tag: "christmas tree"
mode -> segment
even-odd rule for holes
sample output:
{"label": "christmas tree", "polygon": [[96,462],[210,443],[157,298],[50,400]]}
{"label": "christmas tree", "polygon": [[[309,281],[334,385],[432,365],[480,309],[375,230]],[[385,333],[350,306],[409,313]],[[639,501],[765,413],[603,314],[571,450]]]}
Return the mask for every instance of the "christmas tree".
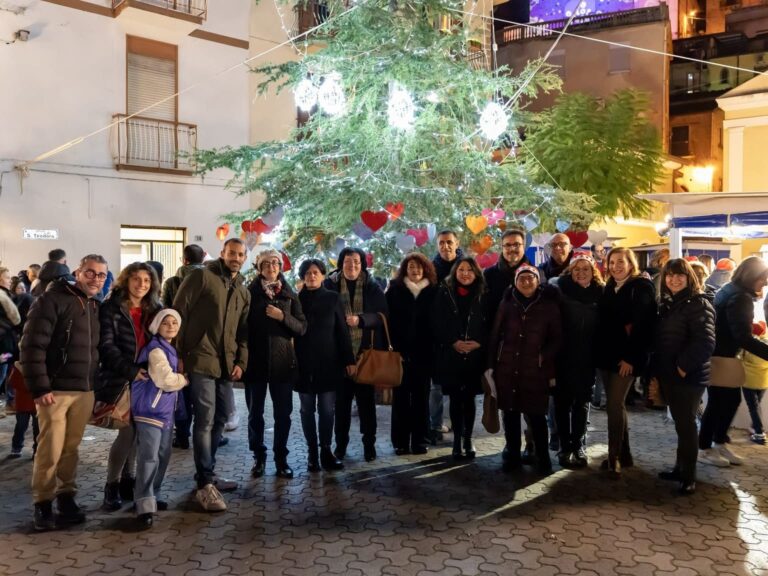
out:
{"label": "christmas tree", "polygon": [[406,2],[363,0],[351,6],[332,0],[327,3],[327,18],[317,33],[323,36],[325,46],[296,62],[260,67],[254,71],[263,76],[262,88],[294,89],[298,106],[312,112],[304,125],[296,129],[291,139],[196,153],[195,161],[202,172],[226,166],[235,172],[231,185],[240,194],[263,190],[266,200],[259,210],[226,215],[228,221],[265,232],[281,218],[282,246],[293,257],[322,253],[332,258],[344,243],[363,247],[376,260],[378,273],[384,276],[410,249],[425,249],[437,230],[453,227],[463,235],[463,243],[479,254],[486,251],[504,227],[516,224],[530,231],[552,230],[556,221],[583,230],[594,218],[594,200],[587,194],[565,190],[534,176],[536,162],[517,158],[519,131],[531,118],[524,105],[543,91],[559,90],[560,79],[544,61],[532,61],[522,70],[474,66],[472,57],[485,22],[466,16],[463,2],[448,0],[417,0]]}

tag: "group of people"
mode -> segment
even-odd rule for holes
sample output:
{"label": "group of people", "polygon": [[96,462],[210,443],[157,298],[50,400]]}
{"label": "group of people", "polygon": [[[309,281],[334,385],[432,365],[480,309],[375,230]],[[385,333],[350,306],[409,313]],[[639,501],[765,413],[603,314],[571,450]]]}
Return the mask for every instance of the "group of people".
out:
{"label": "group of people", "polygon": [[[357,358],[365,348],[386,349],[390,342],[403,358],[403,377],[392,398],[391,441],[396,454],[425,454],[449,429],[443,425],[443,395],[448,397],[453,459],[475,458],[476,396],[491,394],[502,412],[506,445],[501,456],[503,470],[512,472],[529,463],[543,476],[552,472],[550,449],[556,439],[558,464],[570,468],[586,467],[587,419],[597,377],[606,391],[609,453],[600,466],[613,479],[633,464],[625,399],[636,378],[654,379],[675,423],[678,445],[675,465],[660,476],[678,482],[680,494],[694,493],[696,460],[720,466],[742,463],[727,437],[747,377],[741,355],[752,354],[756,366],[768,360],[768,344],[753,333],[754,304],[768,283],[768,264],[751,256],[734,269],[731,280],[716,291],[705,283],[709,271],[702,262],[671,258],[649,274],[640,270],[635,254],[628,248],[573,250],[567,235],[555,234],[548,243],[546,261],[537,268],[525,257],[525,232],[511,228],[502,233],[499,262],[484,271],[460,249],[458,234],[447,229],[436,235],[438,254],[431,260],[417,252],[408,253],[388,283],[374,276],[361,249],[345,246],[330,274],[322,259],[305,259],[298,268],[298,293],[284,275],[282,254],[271,249],[257,253],[250,284],[241,273],[248,252],[242,240],[227,239],[219,258],[204,264],[202,247],[186,246],[183,267],[163,285],[151,263],[133,263],[121,271],[103,302],[98,301],[108,274],[106,261],[99,255],[84,256],[72,278],[60,276],[30,305],[20,345],[20,370],[34,399],[40,429],[32,478],[35,528],[42,530],[85,520],[75,500],[77,449],[97,397],[112,397],[129,384],[134,425],[120,429],[110,451],[104,499],[105,508],[117,509],[133,498],[139,524],[149,528],[155,511],[167,507],[160,490],[173,445],[183,447],[191,426],[197,501],[207,512],[227,509],[222,494],[238,485],[215,474],[216,455],[232,405],[232,382],[243,381],[248,412],[248,445],[253,454],[252,477],[266,472],[265,403],[269,392],[274,415],[273,455],[277,476],[292,478],[288,447],[294,391],[298,392],[310,472],[343,469],[349,445],[353,399],[357,405],[365,461],[377,459],[375,387],[356,382]],[[758,406],[763,391],[747,395],[754,424],[754,439],[764,438]],[[709,399],[698,431],[697,414],[707,385]]]}

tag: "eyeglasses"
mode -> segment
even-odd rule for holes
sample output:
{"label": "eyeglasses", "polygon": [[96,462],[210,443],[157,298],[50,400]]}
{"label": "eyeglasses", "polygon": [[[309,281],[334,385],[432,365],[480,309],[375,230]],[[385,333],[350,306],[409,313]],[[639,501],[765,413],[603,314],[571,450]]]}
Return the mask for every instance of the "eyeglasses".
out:
{"label": "eyeglasses", "polygon": [[278,260],[273,260],[271,261],[267,261],[262,263],[262,266],[279,267],[281,266],[280,262],[276,261]]}
{"label": "eyeglasses", "polygon": [[527,274],[522,274],[518,277],[517,282],[524,283],[533,283],[537,281],[539,279],[534,276],[535,275]]}
{"label": "eyeglasses", "polygon": [[516,249],[521,247],[524,245],[521,243],[518,242],[514,243],[506,243],[502,244],[502,248],[507,249],[516,248]]}
{"label": "eyeglasses", "polygon": [[104,282],[107,278],[107,273],[98,273],[91,269],[85,269],[82,273],[87,279],[92,280],[96,279],[101,282]]}
{"label": "eyeglasses", "polygon": [[569,244],[565,242],[557,242],[559,243],[554,243],[550,244],[551,247],[556,248],[563,248],[569,246]]}

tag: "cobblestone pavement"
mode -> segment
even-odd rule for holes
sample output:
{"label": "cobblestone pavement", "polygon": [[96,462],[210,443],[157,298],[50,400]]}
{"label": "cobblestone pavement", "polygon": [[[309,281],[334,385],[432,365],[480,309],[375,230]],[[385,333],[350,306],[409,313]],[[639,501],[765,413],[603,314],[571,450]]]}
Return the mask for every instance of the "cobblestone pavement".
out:
{"label": "cobblestone pavement", "polygon": [[[748,465],[723,469],[700,466],[698,492],[691,498],[674,497],[671,484],[657,480],[657,473],[673,461],[674,429],[659,412],[635,411],[629,417],[636,465],[617,482],[603,478],[597,468],[606,450],[606,414],[592,411],[588,471],[559,470],[544,480],[527,471],[513,476],[500,472],[501,437],[478,432],[476,461],[458,464],[451,461],[448,441],[423,456],[395,457],[389,442],[389,407],[379,406],[379,460],[365,464],[358,435],[353,435],[346,471],[310,475],[305,468],[306,451],[300,427],[296,400],[290,442],[294,480],[277,479],[270,461],[265,478],[251,480],[245,425],[230,433],[231,443],[219,451],[217,472],[242,484],[236,493],[225,495],[230,510],[217,514],[200,513],[192,496],[192,451],[175,450],[165,486],[171,510],[160,513],[152,530],[136,533],[129,509],[110,514],[100,510],[107,455],[113,432],[88,427],[81,451],[79,500],[89,511],[87,524],[72,529],[42,534],[32,532],[29,481],[31,472],[30,439],[21,460],[6,460],[14,417],[0,419],[0,574],[80,575],[223,574],[467,575],[482,574],[559,574],[704,575],[709,574],[768,575],[768,448],[747,444],[743,432],[733,431],[733,441],[747,457]],[[242,422],[246,413],[241,391],[236,391]]]}

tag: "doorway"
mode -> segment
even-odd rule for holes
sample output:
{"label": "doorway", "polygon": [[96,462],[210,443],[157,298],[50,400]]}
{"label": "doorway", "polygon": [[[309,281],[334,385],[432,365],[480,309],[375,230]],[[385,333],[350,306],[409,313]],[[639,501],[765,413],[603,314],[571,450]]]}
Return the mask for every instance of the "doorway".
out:
{"label": "doorway", "polygon": [[183,259],[183,250],[186,232],[186,228],[170,228],[123,225],[121,229],[120,270],[129,264],[137,261],[144,262],[150,260],[159,261],[163,266],[165,279],[175,274]]}

